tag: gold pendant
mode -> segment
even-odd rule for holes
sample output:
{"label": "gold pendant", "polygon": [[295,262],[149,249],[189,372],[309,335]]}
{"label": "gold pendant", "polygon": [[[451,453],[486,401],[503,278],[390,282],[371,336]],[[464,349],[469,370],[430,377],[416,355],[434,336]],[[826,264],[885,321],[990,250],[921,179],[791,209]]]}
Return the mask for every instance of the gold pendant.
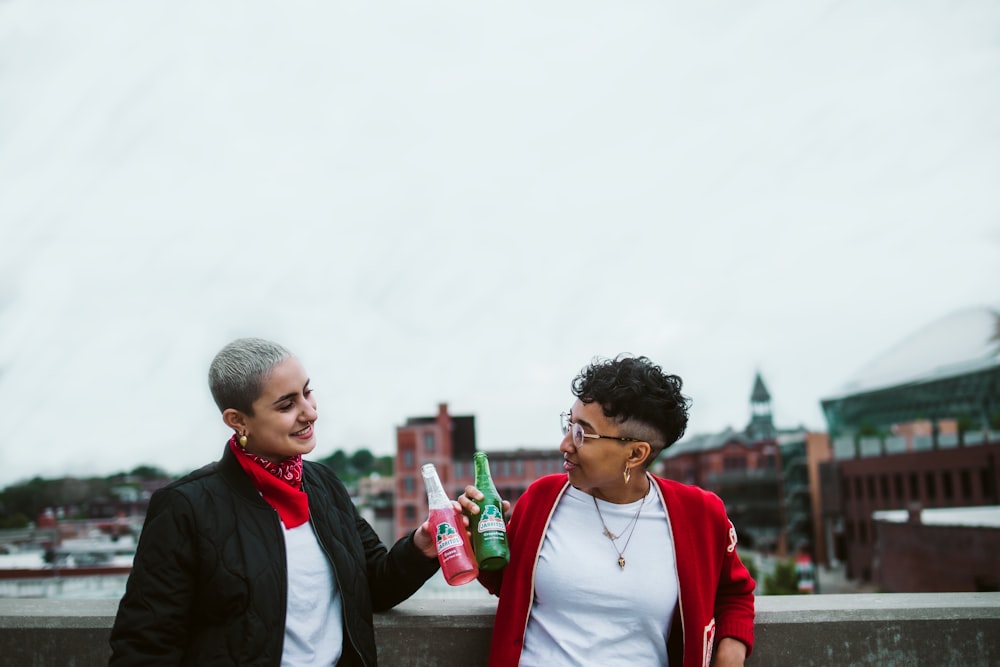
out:
{"label": "gold pendant", "polygon": [[625,559],[621,555],[618,560],[618,564],[623,571],[625,567]]}

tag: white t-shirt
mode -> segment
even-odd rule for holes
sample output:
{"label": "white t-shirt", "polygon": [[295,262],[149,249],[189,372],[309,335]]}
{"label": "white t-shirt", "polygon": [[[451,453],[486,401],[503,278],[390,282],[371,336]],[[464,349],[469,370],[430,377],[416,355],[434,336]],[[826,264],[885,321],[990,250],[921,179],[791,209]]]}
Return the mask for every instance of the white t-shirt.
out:
{"label": "white t-shirt", "polygon": [[284,531],[288,573],[287,609],[281,665],[288,667],[311,665],[333,666],[341,657],[343,636],[342,599],[332,574],[331,567],[319,544],[309,521],[297,527]]}
{"label": "white t-shirt", "polygon": [[619,552],[603,533],[604,528],[591,495],[569,486],[556,507],[542,545],[535,571],[535,594],[526,630],[520,665],[524,667],[555,667],[561,665],[626,665],[636,667],[668,665],[667,640],[678,599],[677,578],[672,541],[663,504],[652,484],[627,547],[628,527],[643,501],[622,505],[597,500],[609,530],[620,535],[618,549],[624,548],[625,569],[618,567]]}

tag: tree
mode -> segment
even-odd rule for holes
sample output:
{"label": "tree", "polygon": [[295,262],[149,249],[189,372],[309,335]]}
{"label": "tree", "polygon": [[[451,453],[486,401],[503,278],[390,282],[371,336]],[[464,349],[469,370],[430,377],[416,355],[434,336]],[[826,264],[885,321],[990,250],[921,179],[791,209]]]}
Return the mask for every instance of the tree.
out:
{"label": "tree", "polygon": [[354,472],[361,474],[368,474],[372,469],[375,458],[373,454],[367,449],[360,449],[350,456],[350,465]]}
{"label": "tree", "polygon": [[14,512],[16,513],[8,514],[0,513],[0,529],[19,529],[27,527],[30,523],[29,518],[20,512]]}
{"label": "tree", "polygon": [[384,456],[377,459],[368,449],[362,448],[349,455],[342,450],[337,450],[325,458],[318,459],[318,462],[330,468],[346,483],[354,482],[361,477],[365,477],[375,472],[385,476],[391,476],[393,468],[393,456]]}
{"label": "tree", "polygon": [[329,467],[339,476],[344,476],[348,470],[348,459],[346,454],[341,450],[337,450],[329,456],[319,460],[319,462]]}
{"label": "tree", "polygon": [[802,594],[798,587],[798,575],[796,565],[793,560],[785,560],[777,563],[773,572],[764,576],[763,594],[767,595],[779,595]]}
{"label": "tree", "polygon": [[134,477],[137,477],[145,481],[167,479],[171,478],[167,473],[158,467],[147,465],[140,465],[133,469],[129,474]]}
{"label": "tree", "polygon": [[394,457],[389,455],[378,457],[373,470],[384,477],[391,477],[394,473]]}

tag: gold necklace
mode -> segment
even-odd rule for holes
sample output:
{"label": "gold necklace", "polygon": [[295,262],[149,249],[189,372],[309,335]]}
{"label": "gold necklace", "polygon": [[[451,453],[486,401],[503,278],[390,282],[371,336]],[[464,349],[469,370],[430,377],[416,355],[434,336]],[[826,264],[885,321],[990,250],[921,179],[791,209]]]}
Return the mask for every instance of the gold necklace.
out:
{"label": "gold necklace", "polygon": [[643,496],[642,501],[638,509],[625,530],[628,531],[628,536],[623,547],[619,549],[616,541],[622,536],[613,534],[608,528],[598,504],[596,496],[592,496],[596,508],[604,530],[603,533],[612,543],[614,548],[619,555],[617,562],[621,569],[624,570],[626,562],[623,555],[626,550],[637,525],[637,521],[645,503],[646,498],[648,494],[648,489],[647,494]]}

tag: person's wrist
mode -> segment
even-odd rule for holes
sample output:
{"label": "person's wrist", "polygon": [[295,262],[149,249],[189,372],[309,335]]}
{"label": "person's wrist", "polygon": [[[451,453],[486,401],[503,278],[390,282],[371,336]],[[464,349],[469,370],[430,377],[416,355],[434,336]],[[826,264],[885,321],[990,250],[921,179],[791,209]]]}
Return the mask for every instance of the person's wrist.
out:
{"label": "person's wrist", "polygon": [[725,637],[720,640],[715,652],[715,659],[712,664],[717,667],[742,667],[745,663],[747,648],[743,642],[731,637]]}

